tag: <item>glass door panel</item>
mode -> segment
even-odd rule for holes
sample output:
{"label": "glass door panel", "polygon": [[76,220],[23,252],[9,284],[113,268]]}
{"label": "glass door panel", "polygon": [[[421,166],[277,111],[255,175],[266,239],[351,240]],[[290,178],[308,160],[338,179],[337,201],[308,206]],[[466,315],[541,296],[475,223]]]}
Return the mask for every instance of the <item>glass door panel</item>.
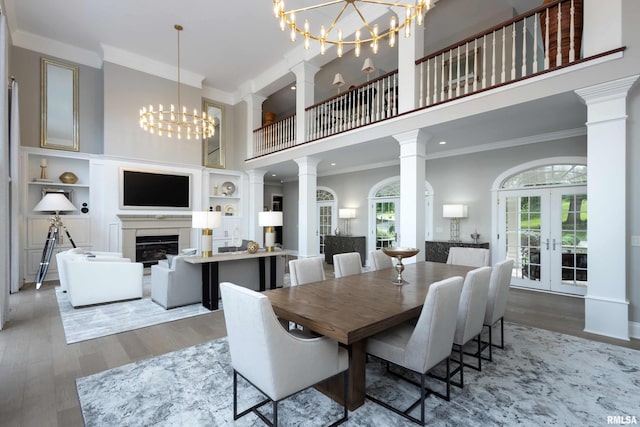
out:
{"label": "glass door panel", "polygon": [[542,238],[543,234],[548,233],[546,224],[542,221],[543,212],[546,208],[546,199],[539,191],[529,191],[525,193],[510,192],[501,196],[501,201],[503,220],[501,224],[502,231],[501,235],[505,236],[504,245],[500,250],[504,252],[501,258],[514,259],[514,269],[512,273],[512,283],[521,286],[539,289],[548,289],[548,266],[547,262],[548,252]]}
{"label": "glass door panel", "polygon": [[320,254],[324,254],[325,242],[325,235],[332,235],[333,225],[333,203],[331,202],[329,203],[318,203],[318,220],[319,252]]}
{"label": "glass door panel", "polygon": [[588,247],[587,230],[587,200],[586,189],[580,187],[573,189],[556,189],[551,192],[552,201],[556,204],[553,209],[554,217],[552,235],[553,266],[554,276],[551,281],[551,289],[555,291],[582,295],[586,294],[587,280],[587,251]]}
{"label": "glass door panel", "polygon": [[393,242],[397,241],[397,234],[399,214],[398,208],[399,204],[399,199],[393,199],[379,200],[374,202],[375,232],[376,237],[375,242],[375,249],[392,246]]}

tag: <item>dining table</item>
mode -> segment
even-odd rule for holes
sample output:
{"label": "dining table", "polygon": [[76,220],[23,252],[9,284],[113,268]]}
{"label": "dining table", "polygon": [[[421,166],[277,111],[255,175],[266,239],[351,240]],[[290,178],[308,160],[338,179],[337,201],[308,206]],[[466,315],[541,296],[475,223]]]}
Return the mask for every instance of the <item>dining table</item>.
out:
{"label": "dining table", "polygon": [[[333,339],[349,349],[348,409],[354,410],[365,403],[366,339],[371,336],[419,316],[430,285],[441,280],[457,276],[465,277],[474,267],[432,262],[417,262],[405,265],[403,277],[407,283],[400,285],[391,283],[398,275],[394,268],[373,271],[339,278],[332,278],[317,282],[297,286],[268,290],[264,293],[269,299],[275,312],[278,317],[292,322],[316,333]],[[343,376],[336,376],[320,384],[316,388],[342,404]]]}

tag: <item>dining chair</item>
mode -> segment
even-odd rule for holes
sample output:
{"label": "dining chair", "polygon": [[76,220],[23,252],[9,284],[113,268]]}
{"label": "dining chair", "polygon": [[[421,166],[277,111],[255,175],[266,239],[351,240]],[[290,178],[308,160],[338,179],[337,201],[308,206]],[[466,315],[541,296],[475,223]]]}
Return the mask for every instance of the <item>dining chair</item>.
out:
{"label": "dining chair", "polygon": [[474,267],[479,267],[490,266],[490,249],[482,248],[452,247],[451,246],[446,263],[451,264],[462,265]]}
{"label": "dining chair", "polygon": [[[442,361],[446,361],[446,374],[448,379],[450,372],[450,358],[456,326],[457,311],[460,300],[463,283],[463,277],[457,276],[431,284],[419,317],[415,326],[409,321],[375,335],[367,339],[366,352],[371,355],[387,361],[387,370],[405,380],[420,387],[420,398],[406,410],[399,409],[367,393],[366,398],[412,421],[424,425],[424,418],[425,400],[428,394],[434,394],[446,400],[450,400],[450,383],[447,379],[445,395],[428,389],[424,383],[428,372]],[[396,374],[389,369],[389,363],[399,366],[420,375],[420,383],[418,384],[402,375]],[[419,419],[409,414],[419,403],[421,408],[421,415]]]}
{"label": "dining chair", "polygon": [[361,274],[363,271],[360,254],[357,252],[352,252],[348,253],[337,254],[333,255],[334,270],[335,278],[339,278],[343,277],[357,274]]}
{"label": "dining chair", "polygon": [[[464,384],[464,367],[466,366],[481,372],[481,336],[488,297],[491,271],[492,267],[481,267],[468,272],[465,278],[463,286],[457,313],[457,320],[453,343],[453,351],[458,353],[458,365],[450,374],[450,378],[454,378],[459,372],[459,382],[450,381],[452,384],[462,388]],[[473,353],[464,353],[464,346],[474,339],[477,341],[477,350]],[[464,354],[468,354],[478,359],[477,366],[464,363]]]}
{"label": "dining chair", "polygon": [[[484,320],[484,327],[488,328],[488,341],[482,349],[489,348],[489,357],[484,359],[492,362],[492,347],[504,349],[504,316],[508,299],[510,285],[514,263],[513,258],[496,263],[491,273],[488,297],[487,305]],[[492,332],[494,325],[500,320],[501,334],[501,340],[500,345],[493,344]]]}
{"label": "dining chair", "polygon": [[290,281],[290,286],[295,286],[325,280],[326,278],[324,270],[323,259],[319,257],[312,258],[304,258],[292,260],[289,261]]}
{"label": "dining chair", "polygon": [[384,269],[393,268],[393,264],[392,259],[381,250],[370,251],[370,257],[372,265],[372,270],[379,270]]}
{"label": "dining chair", "polygon": [[[268,297],[261,293],[227,282],[222,282],[220,286],[224,309],[224,315],[233,372],[233,416],[236,420],[252,411],[266,423],[274,426],[278,426],[278,402],[337,374],[343,373],[344,389],[344,397],[343,415],[335,424],[340,424],[348,419],[347,401],[348,379],[348,351],[338,345],[337,341],[324,337],[306,339],[287,332],[279,324]],[[238,412],[238,374],[268,398],[239,413]],[[269,421],[258,409],[269,402],[273,404],[273,420]]]}

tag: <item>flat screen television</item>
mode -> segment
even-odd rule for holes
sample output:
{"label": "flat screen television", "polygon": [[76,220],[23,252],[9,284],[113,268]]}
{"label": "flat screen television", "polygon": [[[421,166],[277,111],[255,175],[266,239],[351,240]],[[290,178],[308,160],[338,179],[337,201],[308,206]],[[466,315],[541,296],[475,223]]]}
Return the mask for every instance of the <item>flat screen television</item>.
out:
{"label": "flat screen television", "polygon": [[151,209],[178,209],[191,210],[191,174],[120,168],[120,182],[121,208],[126,209],[140,208]]}

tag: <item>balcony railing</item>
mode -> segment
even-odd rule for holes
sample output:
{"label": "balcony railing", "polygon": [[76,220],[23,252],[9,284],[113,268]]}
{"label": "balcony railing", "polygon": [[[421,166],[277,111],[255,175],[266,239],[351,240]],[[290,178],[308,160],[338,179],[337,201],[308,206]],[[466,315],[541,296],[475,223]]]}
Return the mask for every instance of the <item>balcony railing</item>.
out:
{"label": "balcony railing", "polygon": [[[418,80],[415,109],[421,109],[520,80],[559,67],[563,67],[580,59],[583,0],[558,0],[530,11],[416,61],[416,73]],[[395,70],[376,79],[309,107],[305,111],[306,134],[301,142],[296,137],[296,119],[294,115],[254,131],[254,158],[263,155],[367,125],[398,115],[398,72]]]}

